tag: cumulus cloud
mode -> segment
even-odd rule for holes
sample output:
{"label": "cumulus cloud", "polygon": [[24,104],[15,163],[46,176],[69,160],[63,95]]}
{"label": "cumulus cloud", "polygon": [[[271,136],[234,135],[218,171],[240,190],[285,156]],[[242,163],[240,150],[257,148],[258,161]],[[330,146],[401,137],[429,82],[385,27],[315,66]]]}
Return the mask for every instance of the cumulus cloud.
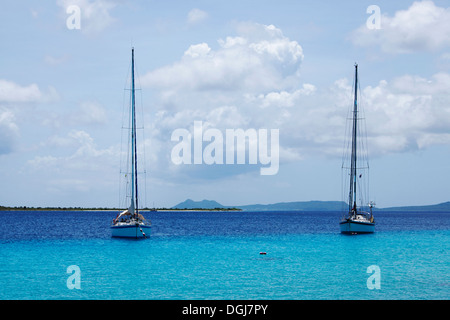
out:
{"label": "cumulus cloud", "polygon": [[390,81],[381,80],[377,86],[364,88],[363,93],[365,100],[367,118],[371,120],[368,124],[369,137],[372,141],[371,144],[373,149],[380,153],[409,151],[425,148],[432,145],[448,143],[450,123],[450,95],[447,89],[450,85],[450,75],[446,73],[438,73],[433,75],[429,79],[417,76],[407,75],[395,78]]}
{"label": "cumulus cloud", "polygon": [[29,85],[23,86],[12,81],[0,79],[0,104],[12,104],[25,103],[44,102],[48,102],[58,100],[59,98],[58,94],[55,88],[50,85],[46,91],[41,90],[38,85],[34,83]]}
{"label": "cumulus cloud", "polygon": [[27,86],[22,86],[15,83],[11,81],[0,79],[0,102],[31,102],[36,101],[42,99],[43,94],[39,88],[36,84],[32,84]]}
{"label": "cumulus cloud", "polygon": [[118,147],[111,147],[102,149],[97,146],[90,134],[83,130],[72,130],[65,136],[54,135],[50,137],[38,147],[42,153],[48,152],[50,154],[44,155],[38,155],[28,161],[27,164],[28,168],[33,170],[37,169],[57,173],[63,178],[70,177],[77,177],[82,170],[85,173],[92,172],[111,171],[111,167],[116,166],[118,161],[117,156],[119,154]]}
{"label": "cumulus cloud", "polygon": [[[152,125],[159,131],[160,146],[163,154],[170,154],[170,137],[173,130],[180,128],[191,130],[195,121],[202,121],[205,128],[216,128],[223,131],[229,128],[254,129],[278,129],[290,116],[286,108],[295,108],[303,96],[314,95],[316,89],[314,85],[300,82],[300,69],[303,58],[303,50],[299,43],[286,37],[279,28],[272,25],[265,25],[254,23],[238,23],[236,27],[236,35],[218,39],[217,43],[200,43],[189,46],[178,61],[149,72],[142,77],[141,83],[144,88],[151,88],[156,91],[158,99],[156,103],[160,109]],[[295,150],[287,148],[279,151],[283,154],[288,155],[290,160],[296,158]],[[171,171],[179,173],[181,169],[172,165]],[[167,160],[171,166],[170,158]],[[243,170],[237,170],[239,174]]]}
{"label": "cumulus cloud", "polygon": [[209,44],[203,43],[191,45],[185,52],[180,60],[172,64],[152,71],[144,75],[141,82],[143,86],[158,88],[167,93],[173,89],[208,90],[215,89],[226,90],[265,91],[283,87],[289,79],[286,74],[295,76],[303,57],[303,49],[296,41],[292,41],[283,35],[279,29],[271,25],[267,26],[252,23],[252,28],[258,32],[252,33],[248,27],[240,27],[238,36],[218,40],[219,48],[213,50]]}
{"label": "cumulus cloud", "polygon": [[450,46],[450,8],[445,8],[436,6],[433,1],[427,1],[414,2],[408,9],[397,11],[392,17],[386,14],[382,14],[381,19],[381,29],[369,29],[365,24],[354,31],[351,38],[354,44],[366,47],[378,47],[384,52],[395,54],[428,51],[435,51]]}
{"label": "cumulus cloud", "polygon": [[[67,196],[70,202],[74,192],[91,193],[107,188],[113,188],[117,186],[118,179],[119,163],[118,154],[120,154],[120,148],[116,146],[104,148],[98,146],[95,142],[94,138],[87,132],[83,130],[70,130],[66,135],[53,135],[39,145],[39,155],[35,155],[32,159],[28,160],[22,171],[29,176],[39,176],[44,177],[39,180],[40,189],[44,192],[43,198],[47,197],[49,194],[54,195]],[[102,178],[91,180],[96,175]]]}
{"label": "cumulus cloud", "polygon": [[298,105],[302,96],[306,96],[314,94],[316,90],[315,86],[311,84],[305,83],[302,87],[295,90],[291,92],[285,91],[273,91],[266,94],[260,94],[256,96],[247,95],[246,97],[248,102],[255,103],[262,108],[267,108],[273,106],[280,108],[291,107]]}
{"label": "cumulus cloud", "polygon": [[[251,23],[237,24],[237,35],[226,37],[218,40],[217,44],[203,43],[190,45],[178,61],[146,73],[141,82],[145,88],[152,88],[156,94],[154,104],[158,109],[151,125],[155,133],[151,142],[158,147],[159,154],[168,155],[163,160],[165,165],[158,166],[168,175],[191,171],[198,175],[198,170],[187,166],[176,166],[171,163],[170,155],[173,145],[170,141],[171,133],[178,128],[184,128],[192,132],[194,121],[202,121],[204,128],[216,128],[223,132],[227,129],[238,128],[245,129],[279,129],[280,143],[280,163],[299,161],[313,155],[320,155],[341,158],[345,141],[348,111],[352,106],[352,79],[338,79],[330,86],[321,88],[302,79],[300,71],[304,53],[300,44],[284,36],[281,30],[275,27]],[[392,79],[380,80],[378,84],[361,88],[361,105],[365,111],[370,157],[387,153],[412,151],[438,144],[449,143],[450,113],[450,75],[446,73],[437,73],[428,78],[411,75],[404,75]],[[236,174],[243,174],[246,170],[236,170]],[[364,71],[359,75],[364,79]]]}
{"label": "cumulus cloud", "polygon": [[19,126],[16,120],[19,118],[24,106],[33,105],[40,102],[50,102],[58,99],[58,94],[53,87],[49,87],[47,91],[42,91],[37,84],[33,83],[33,84],[23,86],[12,81],[0,79],[0,154],[5,154],[11,152],[14,148],[16,142],[20,134]]}

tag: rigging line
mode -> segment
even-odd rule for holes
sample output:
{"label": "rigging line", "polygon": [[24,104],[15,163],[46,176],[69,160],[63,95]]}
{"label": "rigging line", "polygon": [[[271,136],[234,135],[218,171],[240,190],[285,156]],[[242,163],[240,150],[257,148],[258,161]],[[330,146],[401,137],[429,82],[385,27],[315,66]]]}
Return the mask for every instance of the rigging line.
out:
{"label": "rigging line", "polygon": [[[145,134],[144,123],[141,131],[142,139],[142,160],[141,165],[143,169],[144,183],[144,204],[146,207],[147,203],[147,173],[145,168],[146,168],[147,161],[146,156],[146,139]],[[142,119],[144,119],[143,104],[141,109],[142,113]]]}
{"label": "rigging line", "polygon": [[135,96],[135,77],[134,70],[135,72],[134,61],[134,48],[132,48],[132,91],[131,93],[132,103],[132,155],[133,159],[131,160],[134,167],[133,179],[132,182],[134,190],[132,190],[132,196],[135,197],[132,205],[134,210],[133,214],[136,215],[138,214],[138,191],[137,168],[137,152],[136,129],[136,119]]}
{"label": "rigging line", "polygon": [[[131,95],[128,95],[128,106],[127,110],[128,118],[128,125],[130,129],[127,130],[127,157],[126,166],[127,170],[130,170],[130,174],[126,177],[126,195],[127,195],[126,199],[132,199],[132,184],[130,183],[130,179],[132,179],[132,171],[131,167],[132,157],[132,144],[130,143],[132,135],[132,129],[131,131],[132,123],[131,111],[132,107],[132,99]],[[127,202],[124,206],[128,206]],[[130,77],[130,81],[131,83],[131,79]]]}
{"label": "rigging line", "polygon": [[357,195],[356,191],[357,179],[356,180],[357,172],[356,166],[357,164],[357,123],[358,97],[357,92],[358,94],[358,66],[359,65],[355,64],[355,70],[354,91],[353,110],[352,133],[352,139],[351,162],[351,173],[349,199],[350,207],[349,205],[349,210],[356,210],[356,203]]}
{"label": "rigging line", "polygon": [[141,134],[142,144],[139,165],[145,169],[141,172],[144,177],[144,195],[143,199],[144,204],[140,206],[144,207],[147,203],[147,177],[145,167],[146,169],[146,148],[145,129],[144,112],[143,95],[141,87],[140,75],[139,70],[138,64],[135,60],[134,64],[135,82],[135,91],[138,90],[139,92],[139,97],[138,101],[135,101],[135,109],[137,104],[138,110],[137,110],[140,114],[141,123],[139,127],[136,126],[135,130],[139,130],[143,132]]}
{"label": "rigging line", "polygon": [[[359,80],[358,84],[360,96],[360,100],[359,107],[361,114],[362,118],[362,121],[360,121],[359,133],[361,138],[359,139],[360,143],[360,149],[361,151],[360,156],[368,170],[369,168],[369,157],[368,142],[367,123],[365,117],[365,104],[364,106],[365,99],[363,99],[363,93],[361,89],[360,81]],[[369,184],[367,181],[367,189],[369,189]],[[368,197],[369,193],[367,193]]]}
{"label": "rigging line", "polygon": [[[131,150],[129,142],[131,138],[131,124],[132,118],[130,114],[132,99],[131,95],[126,94],[127,89],[126,88],[131,81],[131,75],[132,61],[130,61],[128,69],[127,75],[124,86],[123,97],[122,120],[121,145],[121,152],[120,157],[121,163],[120,165],[121,171],[119,187],[120,192],[124,191],[124,197],[121,193],[119,196],[120,207],[128,207],[127,199],[131,198],[130,193],[130,182],[129,180],[131,175],[130,168],[131,156],[130,154]],[[124,151],[125,147],[123,141],[125,134],[127,134],[126,154]],[[122,170],[125,161],[126,165],[126,171]],[[129,123],[125,126],[125,122]],[[124,131],[126,128],[126,133]],[[126,156],[126,159],[123,158]],[[124,101],[129,100],[126,102]]]}
{"label": "rigging line", "polygon": [[[122,171],[124,159],[123,158],[124,151],[123,136],[123,132],[121,129],[121,135],[120,133],[121,139],[120,147],[119,164],[119,195],[118,199],[119,203],[119,208],[123,207],[122,206],[122,191],[123,181],[122,183],[123,177],[123,173]],[[122,126],[121,124],[122,130],[124,127],[125,118],[126,102],[126,96],[127,96],[123,90],[122,105]],[[130,72],[131,64],[131,62],[128,67],[127,74],[127,78],[126,76],[125,81],[124,88],[127,86],[128,76]],[[126,186],[125,188],[125,196],[126,194]]]}
{"label": "rigging line", "polygon": [[[143,150],[142,156],[142,160],[143,162],[141,164],[144,169],[143,171],[144,175],[144,205],[147,206],[147,183],[146,164],[147,163],[146,156],[146,143],[144,115],[143,94],[141,90],[140,92],[140,110],[142,122],[141,134],[142,136],[142,152]],[[140,86],[140,79],[138,75],[138,80]]]}
{"label": "rigging line", "polygon": [[351,88],[347,93],[347,100],[352,102],[348,104],[346,122],[345,128],[344,143],[344,145],[342,157],[342,166],[344,166],[346,162],[347,163],[348,163],[350,156],[349,149],[350,151],[351,141],[349,131],[349,129],[351,133],[352,127],[352,123],[354,115],[353,112],[353,101],[354,103],[353,89],[355,85],[355,80],[354,75],[351,76],[352,80],[352,84]]}

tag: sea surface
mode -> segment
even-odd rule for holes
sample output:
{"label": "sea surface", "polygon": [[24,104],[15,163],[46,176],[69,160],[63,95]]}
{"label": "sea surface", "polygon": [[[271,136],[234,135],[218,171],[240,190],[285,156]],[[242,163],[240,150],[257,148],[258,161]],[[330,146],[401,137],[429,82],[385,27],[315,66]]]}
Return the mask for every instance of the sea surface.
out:
{"label": "sea surface", "polygon": [[450,213],[376,212],[376,230],[375,234],[347,236],[339,234],[339,212],[153,212],[144,214],[153,224],[150,238],[143,240],[135,240],[111,238],[110,223],[117,213],[104,211],[0,211],[0,300],[51,299],[118,299],[185,300],[190,299],[235,300],[247,299],[281,300],[378,299],[399,300],[422,299],[450,299]]}

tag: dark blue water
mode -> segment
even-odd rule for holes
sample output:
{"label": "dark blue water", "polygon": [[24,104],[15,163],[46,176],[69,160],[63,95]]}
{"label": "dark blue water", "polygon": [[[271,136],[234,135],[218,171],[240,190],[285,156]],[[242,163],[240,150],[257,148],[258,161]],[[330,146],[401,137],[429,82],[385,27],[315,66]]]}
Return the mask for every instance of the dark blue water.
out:
{"label": "dark blue water", "polygon": [[[150,239],[137,241],[111,238],[109,224],[118,212],[30,211],[0,211],[0,299],[295,299],[450,299],[450,268],[450,213],[376,212],[376,232],[370,235],[346,236],[339,234],[339,212],[154,212],[145,214],[153,223]],[[70,289],[67,282],[71,274],[66,271],[69,266],[77,266],[81,272],[79,279],[80,288]],[[379,267],[378,288],[370,288],[368,269],[372,266]]]}
{"label": "dark blue water", "polygon": [[[318,234],[339,232],[340,212],[299,212],[288,211],[284,212],[153,212],[144,214],[153,224],[152,237],[203,236],[229,236],[303,234],[313,233]],[[39,240],[54,239],[58,240],[71,239],[110,239],[109,225],[117,213],[106,211],[0,211],[0,240]],[[434,212],[425,213],[421,212],[376,212],[376,232],[383,232],[433,230],[450,230],[450,213]]]}

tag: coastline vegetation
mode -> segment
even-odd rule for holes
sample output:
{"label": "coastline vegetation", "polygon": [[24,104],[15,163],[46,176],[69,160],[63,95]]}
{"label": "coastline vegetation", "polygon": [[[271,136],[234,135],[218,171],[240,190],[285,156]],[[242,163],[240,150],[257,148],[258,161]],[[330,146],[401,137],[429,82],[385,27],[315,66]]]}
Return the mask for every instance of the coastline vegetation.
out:
{"label": "coastline vegetation", "polygon": [[[93,207],[92,208],[78,207],[39,207],[17,206],[13,207],[5,206],[0,206],[0,211],[121,211],[125,209],[123,208]],[[176,208],[150,208],[142,208],[138,211],[201,211],[242,211],[242,209],[233,207],[231,208],[194,208],[190,209],[186,208],[182,209]]]}

